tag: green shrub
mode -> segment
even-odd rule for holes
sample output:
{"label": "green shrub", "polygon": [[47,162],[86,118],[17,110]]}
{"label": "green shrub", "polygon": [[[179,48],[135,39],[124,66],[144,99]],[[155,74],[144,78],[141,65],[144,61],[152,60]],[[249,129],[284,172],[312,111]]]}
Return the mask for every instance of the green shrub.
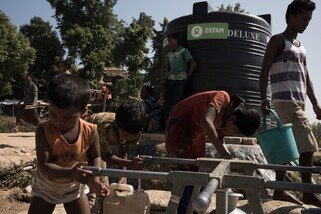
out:
{"label": "green shrub", "polygon": [[[0,133],[9,133],[13,132],[12,130],[16,125],[16,119],[13,117],[4,116],[0,116]],[[33,132],[35,131],[35,127],[29,127],[20,125],[19,128],[19,132]]]}
{"label": "green shrub", "polygon": [[10,165],[6,166],[0,166],[0,188],[6,189],[7,188],[11,188],[15,187],[24,188],[28,186],[32,183],[33,176],[36,163],[36,159],[33,160],[20,165],[14,163]]}
{"label": "green shrub", "polygon": [[0,116],[0,132],[3,133],[8,133],[13,131],[11,131],[15,126],[15,122],[13,117]]}
{"label": "green shrub", "polygon": [[300,183],[301,182],[301,178],[299,173],[295,172],[289,172],[290,178],[295,182]]}
{"label": "green shrub", "polygon": [[321,157],[319,156],[314,156],[313,159],[313,165],[316,166],[321,166]]}

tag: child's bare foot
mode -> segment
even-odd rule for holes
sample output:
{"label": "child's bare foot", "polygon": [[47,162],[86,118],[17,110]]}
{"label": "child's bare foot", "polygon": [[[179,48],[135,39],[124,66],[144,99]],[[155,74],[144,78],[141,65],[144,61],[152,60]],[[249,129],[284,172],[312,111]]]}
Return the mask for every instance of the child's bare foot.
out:
{"label": "child's bare foot", "polygon": [[311,193],[304,193],[303,196],[302,200],[304,204],[306,204],[313,205],[317,207],[321,207],[321,199],[318,195]]}
{"label": "child's bare foot", "polygon": [[273,200],[288,201],[296,204],[303,205],[303,202],[298,199],[294,195],[290,193],[285,191],[281,191],[275,190],[273,196]]}

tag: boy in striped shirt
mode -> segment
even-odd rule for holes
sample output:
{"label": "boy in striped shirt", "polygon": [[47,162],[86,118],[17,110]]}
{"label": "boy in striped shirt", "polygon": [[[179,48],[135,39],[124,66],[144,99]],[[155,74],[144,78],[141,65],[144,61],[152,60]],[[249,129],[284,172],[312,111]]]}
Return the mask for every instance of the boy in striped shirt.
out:
{"label": "boy in striped shirt", "polygon": [[[266,95],[269,75],[270,73],[270,79],[273,105],[280,118],[282,123],[292,123],[293,132],[295,137],[300,156],[299,160],[300,166],[312,167],[313,153],[318,151],[318,145],[314,136],[305,111],[305,100],[307,95],[312,103],[317,119],[321,119],[321,108],[315,96],[311,81],[308,72],[306,64],[306,51],[303,46],[296,38],[299,33],[303,33],[312,18],[312,14],[315,8],[315,3],[309,0],[295,0],[287,7],[286,17],[287,27],[284,32],[273,36],[268,43],[263,62],[260,80],[261,107],[263,114],[268,114],[267,109],[271,107]],[[300,204],[303,202],[307,204],[312,204],[316,206],[321,206],[321,200],[315,195],[311,193],[303,193],[302,202],[297,199],[288,193],[275,190],[274,192],[273,199],[278,200],[285,200]],[[311,173],[301,173],[301,178],[303,183],[311,183]],[[285,172],[276,171],[276,180],[283,181],[285,177]]]}

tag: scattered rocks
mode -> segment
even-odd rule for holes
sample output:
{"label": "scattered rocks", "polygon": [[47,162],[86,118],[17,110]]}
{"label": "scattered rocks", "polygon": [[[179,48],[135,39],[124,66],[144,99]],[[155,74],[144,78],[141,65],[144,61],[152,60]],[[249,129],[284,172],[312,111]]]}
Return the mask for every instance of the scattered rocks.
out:
{"label": "scattered rocks", "polygon": [[28,153],[30,149],[26,148],[27,147],[22,147],[20,150],[21,153]]}
{"label": "scattered rocks", "polygon": [[15,188],[13,189],[12,189],[11,193],[11,197],[16,200],[20,202],[30,203],[31,201],[31,193],[26,191],[19,188]]}
{"label": "scattered rocks", "polygon": [[[264,213],[283,214],[302,214],[300,213],[309,214],[314,214],[321,213],[321,209],[315,207],[311,205],[305,205],[301,206],[290,202],[282,201],[268,200],[262,201],[263,205]],[[242,210],[247,213],[251,213],[250,204],[245,200],[239,201],[238,208]]]}

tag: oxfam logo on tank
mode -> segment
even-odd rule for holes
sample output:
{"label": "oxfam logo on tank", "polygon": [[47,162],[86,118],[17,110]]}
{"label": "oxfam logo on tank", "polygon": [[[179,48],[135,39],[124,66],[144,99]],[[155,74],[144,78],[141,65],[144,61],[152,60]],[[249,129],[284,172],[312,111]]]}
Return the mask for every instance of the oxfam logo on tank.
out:
{"label": "oxfam logo on tank", "polygon": [[197,23],[199,24],[194,24],[188,25],[187,33],[187,40],[193,40],[212,39],[227,39],[228,37],[228,23]]}
{"label": "oxfam logo on tank", "polygon": [[201,26],[197,25],[193,27],[192,26],[191,33],[192,37],[197,38],[201,36],[203,32],[203,28]]}

